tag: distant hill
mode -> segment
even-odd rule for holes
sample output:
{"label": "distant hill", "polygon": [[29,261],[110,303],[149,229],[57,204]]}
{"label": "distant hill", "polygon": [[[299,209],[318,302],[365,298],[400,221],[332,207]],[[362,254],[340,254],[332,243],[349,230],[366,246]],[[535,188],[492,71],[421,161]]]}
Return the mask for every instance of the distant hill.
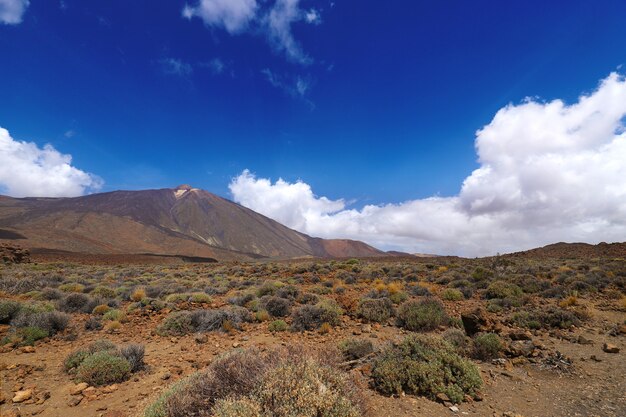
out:
{"label": "distant hill", "polygon": [[200,189],[183,185],[176,188],[134,191],[118,191],[71,198],[15,198],[0,196],[0,242],[18,242],[20,246],[35,250],[53,250],[91,254],[153,254],[225,259],[283,258],[306,257],[358,257],[381,256],[385,253],[359,241],[315,238],[293,230],[273,220],[233,202]]}
{"label": "distant hill", "polygon": [[600,243],[595,245],[584,243],[568,243],[560,242],[539,248],[503,255],[507,257],[524,258],[597,258],[601,257],[610,258],[626,257],[626,242],[622,243]]}

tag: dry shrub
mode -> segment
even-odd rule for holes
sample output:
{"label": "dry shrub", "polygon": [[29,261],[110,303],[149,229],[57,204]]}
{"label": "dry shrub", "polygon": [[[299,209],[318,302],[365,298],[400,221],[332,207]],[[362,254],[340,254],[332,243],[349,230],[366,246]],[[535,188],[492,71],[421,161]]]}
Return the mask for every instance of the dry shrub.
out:
{"label": "dry shrub", "polygon": [[297,346],[264,352],[255,349],[234,351],[215,360],[205,372],[197,373],[173,386],[144,412],[144,417],[183,417],[192,416],[215,417],[248,417],[271,416],[281,417],[304,416],[349,417],[361,415],[360,397],[346,375],[333,366],[333,355],[318,355]]}

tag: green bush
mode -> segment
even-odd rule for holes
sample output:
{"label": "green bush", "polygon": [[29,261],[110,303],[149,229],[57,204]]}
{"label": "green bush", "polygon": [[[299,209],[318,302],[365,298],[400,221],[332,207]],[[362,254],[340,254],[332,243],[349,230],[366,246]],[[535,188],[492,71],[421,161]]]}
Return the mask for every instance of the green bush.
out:
{"label": "green bush", "polygon": [[257,401],[246,397],[242,398],[229,398],[217,400],[213,408],[212,417],[262,417],[261,408]]}
{"label": "green bush", "polygon": [[484,296],[488,299],[494,299],[519,298],[524,294],[521,288],[515,284],[503,281],[493,281],[487,288]]}
{"label": "green bush", "polygon": [[268,327],[269,331],[274,332],[281,332],[285,331],[289,328],[288,327],[287,323],[283,320],[276,320],[270,323],[269,323]]}
{"label": "green bush", "polygon": [[358,316],[368,321],[373,322],[384,323],[394,314],[393,303],[389,298],[377,298],[373,299],[369,298],[364,298],[359,303],[357,311]]}
{"label": "green bush", "polygon": [[205,293],[201,293],[197,292],[199,293],[192,293],[189,298],[189,301],[193,303],[206,304],[210,304],[212,300],[210,296]]}
{"label": "green bush", "polygon": [[49,336],[48,331],[38,327],[31,326],[18,329],[18,334],[21,338],[21,342],[20,345],[27,346],[32,346],[36,341],[40,340]]}
{"label": "green bush", "polygon": [[327,323],[332,326],[339,324],[339,316],[344,313],[335,302],[331,300],[325,299],[316,304],[315,306],[307,305],[301,306],[293,311],[292,316],[292,329],[296,331],[313,330],[319,328],[322,324]]}
{"label": "green bush", "polygon": [[474,396],[482,384],[479,370],[474,364],[458,355],[452,346],[439,337],[420,335],[411,335],[395,346],[392,345],[385,349],[375,361],[372,371],[372,376],[375,388],[384,394],[390,395],[405,392],[409,394],[422,395],[434,400],[437,394],[442,393],[446,394],[453,402],[458,403],[464,400],[464,395]]}
{"label": "green bush", "polygon": [[463,294],[460,290],[451,288],[448,288],[441,293],[441,298],[447,301],[459,301],[464,299],[464,295]]}
{"label": "green bush", "polygon": [[482,333],[475,336],[473,340],[474,346],[474,350],[473,354],[475,358],[483,360],[493,359],[499,357],[501,352],[503,349],[503,345],[501,340],[499,336],[493,333]]}
{"label": "green bush", "polygon": [[359,359],[372,353],[374,349],[372,342],[366,339],[361,339],[351,338],[341,342],[339,345],[339,349],[347,360],[352,360]]}
{"label": "green bush", "polygon": [[449,322],[449,318],[442,304],[437,300],[430,298],[418,301],[413,300],[403,303],[399,308],[397,315],[399,326],[412,331],[425,331],[432,330],[442,325],[447,325]]}
{"label": "green bush", "polygon": [[128,361],[121,357],[106,351],[100,351],[86,357],[78,367],[76,373],[76,379],[80,382],[84,382],[94,386],[98,386],[121,382],[127,380],[131,372],[131,366]]}
{"label": "green bush", "polygon": [[18,302],[10,300],[0,300],[0,324],[9,324],[12,319],[16,317],[21,308],[21,304]]}
{"label": "green bush", "polygon": [[80,366],[80,364],[91,354],[87,351],[82,350],[78,350],[73,352],[67,356],[64,362],[64,368],[65,372],[70,372],[74,370]]}
{"label": "green bush", "polygon": [[175,312],[169,314],[157,328],[157,334],[165,336],[181,336],[190,333],[193,329],[191,315],[185,311]]}

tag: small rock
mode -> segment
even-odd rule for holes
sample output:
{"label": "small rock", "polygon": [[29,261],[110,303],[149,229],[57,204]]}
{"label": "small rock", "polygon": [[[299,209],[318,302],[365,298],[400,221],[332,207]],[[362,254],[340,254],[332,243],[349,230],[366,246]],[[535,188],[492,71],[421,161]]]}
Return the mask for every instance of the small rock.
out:
{"label": "small rock", "polygon": [[31,398],[33,394],[33,390],[31,389],[28,389],[16,392],[12,400],[13,403],[20,403],[25,401],[31,399]]}
{"label": "small rock", "polygon": [[436,399],[441,402],[445,403],[446,402],[450,402],[450,398],[444,393],[439,393],[436,395]]}
{"label": "small rock", "polygon": [[25,346],[20,349],[22,353],[35,353],[35,348],[32,346]]}
{"label": "small rock", "polygon": [[361,327],[361,332],[364,333],[370,333],[372,332],[372,328],[371,324],[363,324]]}
{"label": "small rock", "polygon": [[202,344],[207,343],[208,339],[208,336],[205,334],[196,334],[194,337],[195,342],[198,344]]}
{"label": "small rock", "polygon": [[67,405],[71,407],[74,407],[80,404],[83,398],[82,396],[72,396],[68,401]]}
{"label": "small rock", "polygon": [[110,393],[114,392],[118,390],[118,386],[117,384],[113,384],[108,386],[107,386],[101,389],[105,393]]}
{"label": "small rock", "polygon": [[82,393],[89,385],[86,383],[82,382],[82,383],[77,384],[70,389],[70,395],[78,395]]}
{"label": "small rock", "polygon": [[509,338],[514,341],[531,340],[532,340],[532,334],[528,331],[518,330],[520,331],[513,331],[508,334]]}
{"label": "small rock", "polygon": [[239,347],[240,345],[240,343],[238,342],[233,342],[232,347],[235,348]]}
{"label": "small rock", "polygon": [[579,335],[577,339],[577,343],[583,345],[593,345],[593,341],[587,338],[582,335]]}
{"label": "small rock", "polygon": [[171,374],[168,372],[164,373],[161,377],[161,379],[165,381],[166,380],[170,379],[171,378]]}
{"label": "small rock", "polygon": [[609,343],[604,343],[602,348],[604,352],[608,353],[612,353],[615,354],[620,352],[620,350],[616,345]]}
{"label": "small rock", "polygon": [[598,358],[597,357],[596,355],[592,355],[591,354],[590,359],[596,362],[602,362],[602,360]]}
{"label": "small rock", "polygon": [[456,413],[459,412],[459,408],[456,406],[450,406],[449,408],[451,411]]}
{"label": "small rock", "polygon": [[15,409],[10,409],[6,411],[4,410],[2,410],[2,416],[5,417],[21,417],[21,414],[19,410]]}

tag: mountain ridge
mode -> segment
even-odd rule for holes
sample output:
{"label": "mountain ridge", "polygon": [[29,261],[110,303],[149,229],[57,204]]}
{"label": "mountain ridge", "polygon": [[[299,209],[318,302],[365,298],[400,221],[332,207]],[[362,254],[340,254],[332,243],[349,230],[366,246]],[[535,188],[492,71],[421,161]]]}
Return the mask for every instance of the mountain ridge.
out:
{"label": "mountain ridge", "polygon": [[344,239],[323,239],[309,236],[291,229],[269,218],[215,194],[186,185],[173,188],[131,191],[122,190],[76,197],[54,198],[38,197],[16,198],[0,195],[0,241],[19,239],[23,246],[33,249],[47,249],[96,254],[148,253],[205,257],[221,259],[320,257],[381,256],[385,253],[362,242]]}

